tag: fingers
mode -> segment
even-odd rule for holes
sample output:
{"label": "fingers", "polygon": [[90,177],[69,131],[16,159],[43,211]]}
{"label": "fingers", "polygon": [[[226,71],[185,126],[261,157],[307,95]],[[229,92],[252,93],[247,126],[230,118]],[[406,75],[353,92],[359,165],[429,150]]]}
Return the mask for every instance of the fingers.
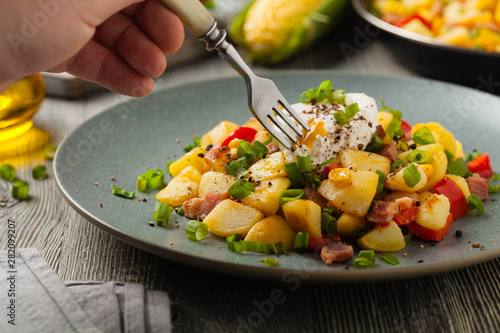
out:
{"label": "fingers", "polygon": [[51,70],[55,71],[59,71],[63,70],[89,81],[98,83],[107,88],[118,93],[136,97],[141,97],[150,93],[153,88],[153,80],[140,74],[132,68],[118,55],[96,41],[91,39],[81,51],[69,60]]}
{"label": "fingers", "polygon": [[106,47],[117,52],[129,66],[144,76],[152,78],[160,76],[164,71],[166,67],[166,60],[164,55],[159,47],[127,16],[121,13],[117,13],[97,28],[93,39]]}

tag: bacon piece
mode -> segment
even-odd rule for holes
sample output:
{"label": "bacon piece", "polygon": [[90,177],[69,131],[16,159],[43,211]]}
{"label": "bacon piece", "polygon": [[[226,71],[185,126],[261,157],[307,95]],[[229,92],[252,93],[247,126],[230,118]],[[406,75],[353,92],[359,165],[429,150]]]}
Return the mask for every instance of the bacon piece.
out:
{"label": "bacon piece", "polygon": [[371,210],[366,217],[366,221],[377,223],[386,223],[390,221],[393,217],[399,213],[399,206],[395,202],[383,201],[376,201],[374,205]]}
{"label": "bacon piece", "polygon": [[475,173],[472,177],[468,177],[467,180],[470,192],[477,195],[481,200],[485,200],[488,199],[489,194],[488,193],[488,186],[487,179],[486,179]]}
{"label": "bacon piece", "polygon": [[309,185],[307,185],[304,189],[306,198],[313,201],[317,204],[322,208],[326,208],[329,200],[325,199],[322,195],[320,195],[318,191],[314,189]]}
{"label": "bacon piece", "polygon": [[321,249],[321,257],[327,266],[330,266],[334,262],[338,263],[349,260],[353,257],[353,247],[347,243],[334,241],[331,241]]}
{"label": "bacon piece", "polygon": [[406,197],[401,197],[403,198],[399,198],[394,201],[397,204],[400,211],[409,208],[411,208],[413,205],[414,200],[412,198]]}
{"label": "bacon piece", "polygon": [[273,143],[269,143],[266,147],[269,151],[269,154],[271,154],[275,152],[279,151],[279,148],[274,145]]}
{"label": "bacon piece", "polygon": [[393,162],[397,159],[398,153],[398,151],[396,147],[392,144],[383,144],[381,148],[378,153],[380,155],[384,156],[388,158]]}
{"label": "bacon piece", "polygon": [[209,192],[202,198],[195,198],[185,201],[183,205],[184,213],[186,217],[193,219],[199,219],[203,220],[215,207],[219,203],[224,200],[230,198],[230,195],[226,192]]}
{"label": "bacon piece", "polygon": [[416,204],[419,199],[419,195],[415,192],[409,192],[397,191],[386,196],[384,200],[387,201],[397,202],[398,199],[407,198],[408,198],[412,200],[412,206],[415,206]]}

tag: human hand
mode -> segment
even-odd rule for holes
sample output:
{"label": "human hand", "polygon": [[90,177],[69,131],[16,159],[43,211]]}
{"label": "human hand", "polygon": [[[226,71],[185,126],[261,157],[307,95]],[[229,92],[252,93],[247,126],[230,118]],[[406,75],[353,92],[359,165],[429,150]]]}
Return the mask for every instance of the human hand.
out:
{"label": "human hand", "polygon": [[0,93],[11,82],[19,78],[42,71],[59,72],[65,71],[89,81],[96,82],[115,92],[136,97],[145,96],[153,90],[153,79],[163,73],[166,67],[166,60],[163,53],[173,53],[179,49],[184,38],[184,31],[181,21],[157,0],[15,0],[0,0],[0,13],[9,13],[0,20]]}

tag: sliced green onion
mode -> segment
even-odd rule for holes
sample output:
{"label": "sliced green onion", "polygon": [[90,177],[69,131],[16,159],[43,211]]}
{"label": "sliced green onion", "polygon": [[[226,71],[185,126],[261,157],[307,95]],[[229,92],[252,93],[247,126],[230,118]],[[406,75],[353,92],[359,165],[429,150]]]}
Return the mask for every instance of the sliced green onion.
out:
{"label": "sliced green onion", "polygon": [[13,182],[12,187],[12,198],[20,200],[24,200],[28,199],[29,187],[29,186],[28,182],[20,180],[18,180]]}
{"label": "sliced green onion", "polygon": [[200,241],[206,238],[206,237],[208,233],[208,228],[206,224],[202,222],[196,220],[193,220],[189,221],[185,229],[185,234],[191,239],[196,241]]}
{"label": "sliced green onion", "polygon": [[378,179],[377,190],[378,192],[382,192],[384,189],[384,183],[386,176],[382,171],[378,170],[376,172],[379,177]]}
{"label": "sliced green onion", "polygon": [[448,149],[445,149],[444,151],[446,155],[448,163],[448,164],[452,163],[455,157]]}
{"label": "sliced green onion", "polygon": [[408,246],[410,243],[413,236],[413,235],[409,229],[407,234],[404,234],[404,237],[406,246]]}
{"label": "sliced green onion", "polygon": [[405,152],[410,150],[410,145],[406,142],[401,142],[399,146],[399,150],[402,152]]}
{"label": "sliced green onion", "polygon": [[297,166],[300,172],[312,172],[312,166],[311,159],[309,155],[305,156],[302,156],[298,155],[297,158]]}
{"label": "sliced green onion", "polygon": [[231,235],[226,238],[227,242],[240,242],[238,241],[242,240],[242,234],[237,233],[232,235]]}
{"label": "sliced green onion", "polygon": [[226,166],[226,171],[228,175],[238,178],[241,178],[248,173],[247,168],[247,160],[243,157],[236,160],[233,160],[230,164]]}
{"label": "sliced green onion", "polygon": [[0,177],[5,180],[11,181],[15,180],[16,176],[16,172],[14,167],[12,165],[8,164],[4,164],[0,166]]}
{"label": "sliced green onion", "polygon": [[277,260],[273,258],[272,258],[267,257],[262,260],[258,260],[261,262],[267,267],[271,267],[275,268],[276,267],[280,267],[280,266]]}
{"label": "sliced green onion", "polygon": [[188,152],[197,147],[200,146],[201,142],[201,139],[199,138],[194,138],[193,143],[194,144],[189,144],[184,147],[183,150],[186,152]]}
{"label": "sliced green onion", "polygon": [[315,97],[314,91],[311,89],[308,90],[303,92],[300,97],[300,101],[303,103],[310,103]]}
{"label": "sliced green onion", "polygon": [[322,208],[322,213],[326,213],[332,216],[334,216],[338,214],[337,210],[334,208]]}
{"label": "sliced green onion", "polygon": [[391,173],[395,172],[398,169],[404,166],[405,164],[406,163],[402,160],[400,159],[396,159],[398,160],[395,160],[391,167]]}
{"label": "sliced green onion", "polygon": [[328,213],[323,211],[321,215],[321,226],[322,230],[328,234],[329,236],[333,237],[336,235],[337,231],[337,221],[335,217]]}
{"label": "sliced green onion", "polygon": [[421,175],[418,169],[414,164],[410,164],[404,169],[403,173],[403,177],[405,182],[408,187],[413,188],[421,179]]}
{"label": "sliced green onion", "polygon": [[426,145],[431,144],[436,142],[435,139],[432,134],[431,130],[427,127],[423,127],[418,130],[414,133],[413,140],[416,144],[421,145]]}
{"label": "sliced green onion", "polygon": [[[164,171],[160,169],[151,169],[144,173],[139,177],[146,179],[146,189],[154,189],[164,185]],[[139,191],[139,186],[140,186],[142,190],[142,184],[143,180],[138,179],[137,182],[137,187]],[[138,183],[141,182],[141,184]]]}
{"label": "sliced green onion", "polygon": [[272,143],[274,136],[273,138],[272,134],[269,134],[268,139],[264,142],[263,143],[264,145],[268,145],[268,144]]}
{"label": "sliced green onion", "polygon": [[245,140],[240,140],[238,146],[236,154],[239,158],[243,157],[245,154],[246,153],[247,153],[251,146],[251,143]]}
{"label": "sliced green onion", "polygon": [[356,115],[360,110],[358,104],[359,103],[353,103],[349,105],[348,105],[345,107],[345,111],[346,115],[349,119]]}
{"label": "sliced green onion", "polygon": [[330,80],[326,80],[321,83],[320,86],[315,89],[315,98],[317,102],[321,102],[327,99],[329,91],[331,91],[332,86],[332,82]]}
{"label": "sliced green onion", "polygon": [[184,216],[185,215],[184,211],[183,206],[180,206],[177,210],[177,214],[180,216]]}
{"label": "sliced green onion", "polygon": [[306,184],[305,183],[301,173],[298,168],[297,164],[294,162],[290,162],[292,163],[286,163],[284,166],[286,172],[291,183],[291,187],[294,188],[304,188]]}
{"label": "sliced green onion", "polygon": [[380,99],[379,97],[382,106],[380,112],[388,112],[392,114],[393,115],[393,119],[400,120],[402,116],[402,111],[397,110],[387,107],[384,102],[381,96]]}
{"label": "sliced green onion", "polygon": [[306,233],[298,232],[295,237],[293,249],[294,251],[299,253],[305,251],[308,247],[309,235],[310,234]]}
{"label": "sliced green onion", "polygon": [[254,192],[255,192],[255,186],[251,183],[245,179],[241,179],[235,183],[230,187],[229,186],[228,192],[231,196],[238,200],[240,200],[248,196]]}
{"label": "sliced green onion", "polygon": [[494,185],[490,185],[494,180],[500,181],[500,174],[493,174],[488,180],[488,192],[491,193],[496,193],[500,191],[500,184],[499,184],[495,186]]}
{"label": "sliced green onion", "polygon": [[280,196],[279,202],[280,206],[282,206],[287,203],[293,201],[306,198],[305,197],[305,191],[302,189],[290,189],[283,191]]}
{"label": "sliced green onion", "polygon": [[321,178],[317,173],[313,172],[306,172],[302,174],[305,181],[310,184],[313,189],[317,190],[321,185]]}
{"label": "sliced green onion", "polygon": [[365,150],[365,151],[372,152],[376,153],[377,152],[381,149],[383,144],[382,139],[375,134],[373,132],[372,137],[372,138],[370,142],[367,146]]}
{"label": "sliced green onion", "polygon": [[265,145],[259,141],[255,141],[251,143],[245,140],[240,140],[237,150],[236,154],[239,158],[246,157],[249,165],[253,162],[254,158],[262,159],[265,155],[269,153],[269,151]]}
{"label": "sliced green onion", "polygon": [[276,255],[279,255],[286,254],[286,248],[285,244],[281,241],[272,245],[273,250]]}
{"label": "sliced green onion", "polygon": [[349,119],[344,111],[340,110],[336,112],[333,115],[339,125],[342,126],[348,123],[349,121]]}
{"label": "sliced green onion", "polygon": [[248,252],[269,253],[273,253],[273,251],[270,244],[262,242],[250,241],[248,241],[242,240],[237,242],[235,241],[227,241],[228,249],[234,252],[240,253],[241,252]]}
{"label": "sliced green onion", "polygon": [[146,178],[142,176],[138,176],[136,184],[136,187],[139,192],[144,192],[146,190],[147,184],[147,180]]}
{"label": "sliced green onion", "polygon": [[47,177],[46,171],[46,167],[41,165],[37,165],[39,166],[35,166],[32,170],[32,175],[34,179],[43,179]]}
{"label": "sliced green onion", "polygon": [[404,133],[402,129],[402,123],[401,121],[394,118],[389,122],[389,123],[385,131],[387,135],[391,138],[398,136],[398,137],[403,135]]}
{"label": "sliced green onion", "polygon": [[433,163],[434,159],[428,152],[419,150],[415,150],[408,154],[407,158],[408,162],[412,163],[423,164],[428,164]]}
{"label": "sliced green onion", "polygon": [[374,265],[375,261],[375,252],[372,250],[363,250],[359,252],[358,256],[353,262],[353,267],[356,269],[368,269],[372,267]]}
{"label": "sliced green onion", "polygon": [[371,223],[371,224],[367,226],[353,231],[350,236],[354,238],[357,238],[365,234],[374,229],[377,224],[375,223]]}
{"label": "sliced green onion", "polygon": [[468,157],[468,161],[471,161],[481,154],[477,149],[474,149],[472,154],[469,154]]}
{"label": "sliced green onion", "polygon": [[388,253],[381,256],[380,257],[381,260],[383,260],[392,265],[396,265],[400,263],[396,256],[395,256],[392,254]]}
{"label": "sliced green onion", "polygon": [[172,164],[176,161],[174,160],[175,161],[171,161],[166,164],[166,169],[170,176],[172,176],[172,175],[169,169],[170,169],[171,164]]}
{"label": "sliced green onion", "polygon": [[135,195],[135,193],[133,192],[127,192],[125,189],[117,187],[112,187],[112,194],[115,195],[123,197],[129,199],[133,199]]}
{"label": "sliced green onion", "polygon": [[160,226],[165,227],[167,226],[170,220],[171,214],[173,210],[173,207],[165,203],[157,201],[155,205],[155,209],[153,214],[153,218],[156,223],[156,225]]}
{"label": "sliced green onion", "polygon": [[460,158],[455,161],[449,164],[447,168],[447,172],[448,174],[457,175],[465,178],[471,176],[472,174],[467,167],[465,160],[462,158]]}
{"label": "sliced green onion", "polygon": [[330,90],[328,94],[328,99],[330,103],[334,103],[335,102],[341,105],[345,105],[345,90],[337,89],[333,90]]}
{"label": "sliced green onion", "polygon": [[52,145],[47,145],[44,149],[43,154],[45,158],[49,160],[53,160],[55,153],[57,149],[57,147]]}
{"label": "sliced green onion", "polygon": [[477,210],[479,216],[480,216],[485,212],[485,208],[483,203],[479,197],[475,194],[471,194],[466,200],[468,204],[469,208],[469,210]]}

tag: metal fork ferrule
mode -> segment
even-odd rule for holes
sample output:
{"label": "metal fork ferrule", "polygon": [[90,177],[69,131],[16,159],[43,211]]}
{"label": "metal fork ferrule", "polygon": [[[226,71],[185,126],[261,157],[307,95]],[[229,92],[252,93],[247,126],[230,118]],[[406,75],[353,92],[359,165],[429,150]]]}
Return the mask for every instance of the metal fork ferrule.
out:
{"label": "metal fork ferrule", "polygon": [[213,25],[206,34],[199,38],[197,39],[206,43],[206,49],[210,52],[218,48],[221,43],[225,41],[227,34],[227,32],[223,29],[218,29],[217,27],[217,23],[215,20]]}

